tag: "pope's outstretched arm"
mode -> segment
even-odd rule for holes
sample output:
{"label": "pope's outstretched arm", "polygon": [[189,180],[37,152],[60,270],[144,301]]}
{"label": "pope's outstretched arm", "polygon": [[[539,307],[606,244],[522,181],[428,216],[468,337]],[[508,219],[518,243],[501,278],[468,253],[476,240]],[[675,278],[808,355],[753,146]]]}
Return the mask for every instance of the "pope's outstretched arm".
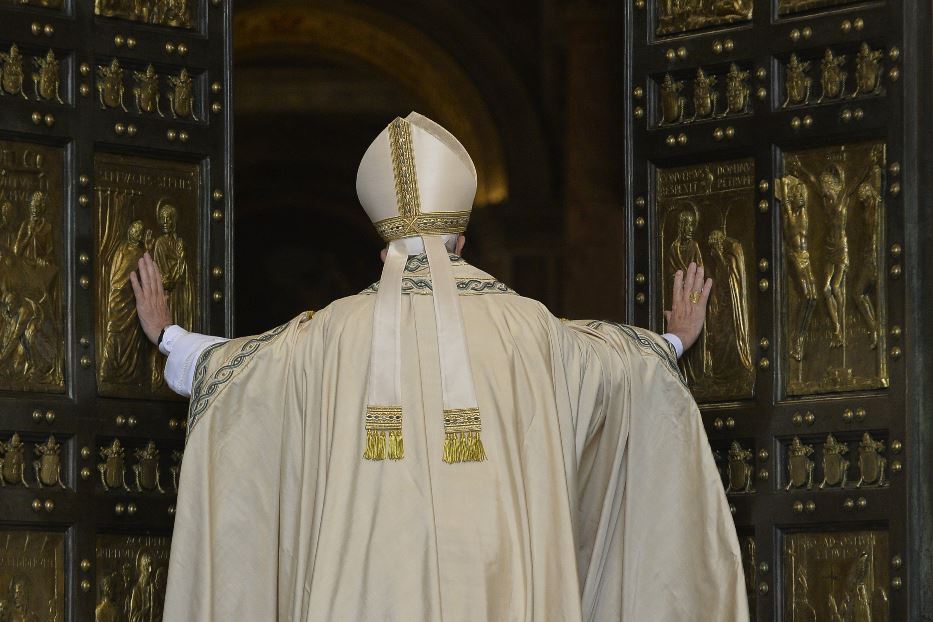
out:
{"label": "pope's outstretched arm", "polygon": [[172,316],[167,301],[167,296],[163,288],[161,275],[157,265],[147,251],[138,263],[138,273],[131,273],[130,278],[136,300],[137,314],[144,332],[149,340],[158,347],[162,353],[168,356],[164,376],[170,388],[177,393],[185,397],[190,397],[195,367],[202,352],[212,344],[227,340],[223,338],[189,332],[172,322]]}

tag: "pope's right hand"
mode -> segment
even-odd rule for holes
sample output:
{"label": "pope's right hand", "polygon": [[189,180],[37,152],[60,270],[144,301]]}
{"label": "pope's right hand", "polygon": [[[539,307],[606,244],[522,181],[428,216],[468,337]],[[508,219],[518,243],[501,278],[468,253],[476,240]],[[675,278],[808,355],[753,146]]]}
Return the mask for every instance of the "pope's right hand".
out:
{"label": "pope's right hand", "polygon": [[172,318],[167,301],[167,296],[162,285],[162,278],[157,265],[147,251],[138,262],[138,271],[131,273],[130,280],[136,299],[137,314],[143,330],[147,337],[153,344],[157,344],[161,332],[172,323]]}
{"label": "pope's right hand", "polygon": [[713,284],[711,279],[704,279],[704,268],[691,262],[687,269],[686,274],[680,269],[675,273],[672,297],[672,309],[664,311],[667,324],[667,332],[675,334],[681,341],[686,352],[697,340],[704,326],[708,299]]}

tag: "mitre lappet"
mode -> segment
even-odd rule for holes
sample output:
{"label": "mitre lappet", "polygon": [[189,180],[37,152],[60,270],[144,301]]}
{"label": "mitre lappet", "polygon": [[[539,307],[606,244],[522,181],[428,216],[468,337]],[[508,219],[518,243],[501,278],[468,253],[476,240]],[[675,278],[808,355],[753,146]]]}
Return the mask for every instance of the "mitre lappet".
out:
{"label": "mitre lappet", "polygon": [[458,292],[447,248],[467,227],[477,186],[476,170],[470,157],[458,140],[441,126],[414,111],[405,118],[395,118],[367,148],[357,173],[357,191],[360,203],[389,247],[374,304],[372,349],[369,372],[365,418],[366,444],[363,457],[370,460],[398,460],[404,458],[400,331],[403,275],[409,255],[425,253],[431,274],[444,412],[438,414],[438,425],[443,421],[444,437],[443,460],[449,463],[481,461],[486,458],[481,438],[481,426]]}

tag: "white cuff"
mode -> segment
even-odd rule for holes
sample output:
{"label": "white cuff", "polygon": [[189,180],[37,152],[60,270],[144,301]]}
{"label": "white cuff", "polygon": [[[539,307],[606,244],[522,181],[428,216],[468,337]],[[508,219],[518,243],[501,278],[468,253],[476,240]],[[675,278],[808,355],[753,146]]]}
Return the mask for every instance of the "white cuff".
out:
{"label": "white cuff", "polygon": [[183,397],[190,397],[196,365],[201,354],[210,346],[214,344],[227,341],[227,339],[194,333],[186,331],[179,326],[173,325],[166,329],[160,348],[162,352],[168,355],[164,375],[166,382],[171,389]]}
{"label": "white cuff", "polygon": [[683,355],[684,349],[683,344],[680,338],[676,335],[672,333],[666,333],[661,336],[665,339],[672,345],[676,353],[678,359]]}
{"label": "white cuff", "polygon": [[187,333],[184,329],[177,325],[173,324],[165,328],[161,342],[159,344],[159,349],[161,353],[167,356],[173,351],[175,342],[178,338]]}

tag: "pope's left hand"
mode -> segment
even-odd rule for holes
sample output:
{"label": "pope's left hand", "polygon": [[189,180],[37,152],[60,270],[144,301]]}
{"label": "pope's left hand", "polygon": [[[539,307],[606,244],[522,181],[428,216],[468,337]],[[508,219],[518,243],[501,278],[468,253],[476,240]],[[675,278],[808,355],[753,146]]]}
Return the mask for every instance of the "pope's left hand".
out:
{"label": "pope's left hand", "polygon": [[675,273],[672,297],[672,309],[664,311],[667,327],[667,331],[677,336],[681,341],[686,352],[697,340],[704,326],[708,299],[713,284],[712,279],[704,278],[704,268],[691,262],[687,269],[686,274],[680,269]]}

